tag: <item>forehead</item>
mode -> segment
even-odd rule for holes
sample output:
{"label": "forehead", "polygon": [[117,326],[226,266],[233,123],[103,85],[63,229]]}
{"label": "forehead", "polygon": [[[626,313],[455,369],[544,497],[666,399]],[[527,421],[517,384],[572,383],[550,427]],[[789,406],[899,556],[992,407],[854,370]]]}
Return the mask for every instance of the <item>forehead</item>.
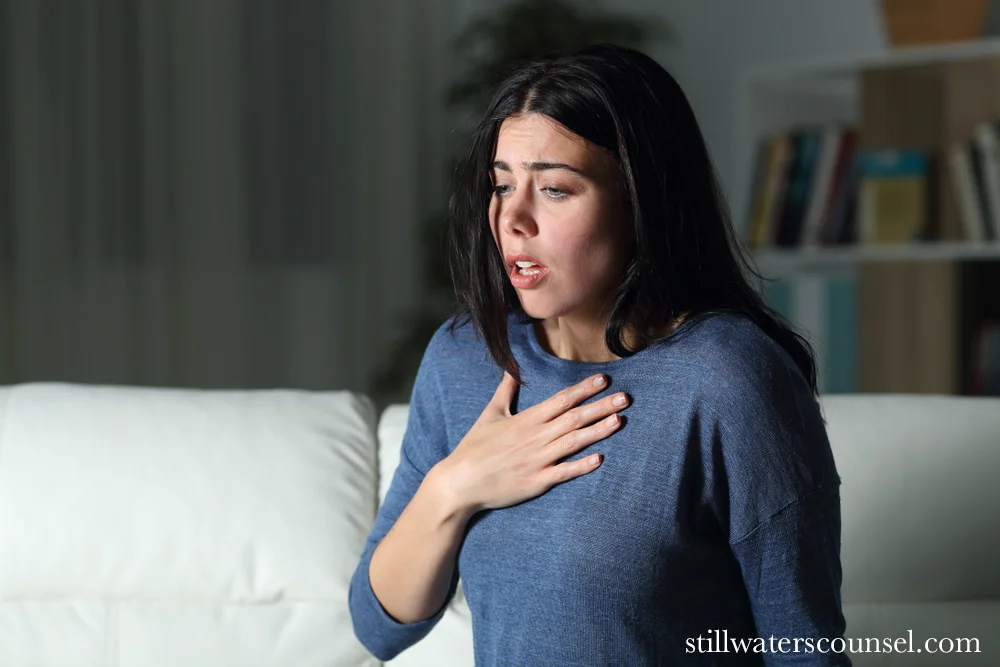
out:
{"label": "forehead", "polygon": [[542,160],[550,161],[557,157],[562,161],[586,162],[592,158],[596,148],[584,139],[550,118],[541,114],[530,113],[505,119],[502,123],[498,134],[496,154],[497,159],[510,158],[517,161]]}

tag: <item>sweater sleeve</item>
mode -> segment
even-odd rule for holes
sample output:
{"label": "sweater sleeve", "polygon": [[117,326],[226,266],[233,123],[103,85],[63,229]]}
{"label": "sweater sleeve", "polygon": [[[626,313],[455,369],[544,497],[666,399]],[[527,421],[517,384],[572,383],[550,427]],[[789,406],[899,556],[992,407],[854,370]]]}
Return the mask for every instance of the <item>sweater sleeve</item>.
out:
{"label": "sweater sleeve", "polygon": [[840,649],[846,625],[842,610],[840,481],[819,404],[796,366],[782,351],[761,344],[749,358],[733,359],[715,386],[711,403],[716,479],[717,511],[740,569],[754,618],[758,638],[766,642],[765,665],[841,666],[852,664],[847,654],[833,651],[830,644]]}
{"label": "sweater sleeve", "polygon": [[842,643],[831,641],[844,638],[845,622],[841,609],[840,587],[841,583],[839,490],[834,487],[816,490],[782,510],[733,545],[732,550],[740,566],[753,611],[758,636],[766,642],[768,649],[764,656],[766,665],[851,666],[847,653],[834,652]]}
{"label": "sweater sleeve", "polygon": [[408,420],[401,447],[400,461],[354,573],[350,585],[348,599],[355,635],[370,653],[382,661],[388,661],[426,636],[442,617],[457,588],[458,578],[457,564],[446,600],[441,609],[430,618],[415,623],[399,623],[385,611],[371,587],[369,576],[369,569],[373,552],[413,497],[430,468],[446,454],[447,446],[444,424],[440,414],[440,404],[433,371],[436,341],[432,340],[422,362],[415,381],[409,406]]}

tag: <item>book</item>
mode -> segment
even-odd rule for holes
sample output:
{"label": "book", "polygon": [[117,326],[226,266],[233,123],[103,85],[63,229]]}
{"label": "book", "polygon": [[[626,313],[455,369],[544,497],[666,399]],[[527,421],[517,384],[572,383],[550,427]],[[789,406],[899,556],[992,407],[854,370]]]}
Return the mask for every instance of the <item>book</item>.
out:
{"label": "book", "polygon": [[802,231],[803,221],[808,204],[819,150],[820,134],[818,130],[811,128],[803,128],[793,133],[794,149],[794,156],[788,171],[786,192],[776,232],[775,245],[782,247],[794,247],[798,245]]}
{"label": "book", "polygon": [[1000,396],[1000,321],[988,321],[979,326],[973,336],[972,355],[970,361],[970,377],[971,381],[970,394],[977,395]]}
{"label": "book", "polygon": [[926,152],[914,149],[867,149],[860,152],[858,158],[859,177],[858,206],[859,240],[863,243],[909,243],[923,240],[926,235],[929,216],[928,177],[929,157]]}
{"label": "book", "polygon": [[856,243],[857,196],[860,177],[860,171],[857,156],[856,140],[852,140],[842,154],[841,162],[842,172],[831,196],[827,216],[821,227],[820,234],[820,242],[825,245]]}
{"label": "book", "polygon": [[857,280],[853,275],[836,273],[827,275],[811,274],[787,277],[765,283],[763,293],[765,303],[807,337],[813,346],[816,356],[819,389],[823,393],[850,393],[858,391],[858,303]]}
{"label": "book", "polygon": [[809,202],[803,219],[800,244],[806,247],[817,246],[819,239],[819,233],[827,211],[829,201],[836,184],[838,161],[846,132],[838,123],[824,128],[817,158],[815,174],[809,198]]}
{"label": "book", "polygon": [[982,241],[986,239],[986,228],[973,169],[973,160],[970,147],[961,143],[955,143],[949,150],[948,160],[954,196],[960,219],[966,238],[971,241]]}
{"label": "book", "polygon": [[764,206],[767,194],[768,168],[773,141],[771,137],[762,137],[758,141],[755,153],[754,169],[749,197],[749,207],[747,215],[748,224],[747,238],[750,246],[754,248],[761,235],[760,225],[763,219]]}
{"label": "book", "polygon": [[784,198],[788,165],[791,159],[792,141],[788,133],[781,132],[772,136],[769,141],[767,174],[765,179],[763,196],[758,216],[754,221],[751,240],[751,245],[757,248],[769,246],[773,243],[776,214],[780,209]]}
{"label": "book", "polygon": [[997,158],[998,142],[992,123],[984,122],[976,126],[971,144],[971,148],[977,187],[980,188],[979,198],[985,231],[984,239],[996,239],[1000,228],[1000,169]]}

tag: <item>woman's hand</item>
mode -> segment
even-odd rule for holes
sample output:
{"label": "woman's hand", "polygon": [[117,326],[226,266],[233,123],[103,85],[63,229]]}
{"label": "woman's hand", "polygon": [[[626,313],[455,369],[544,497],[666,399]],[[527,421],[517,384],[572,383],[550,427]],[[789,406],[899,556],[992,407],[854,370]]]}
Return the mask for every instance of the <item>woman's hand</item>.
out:
{"label": "woman's hand", "polygon": [[596,454],[579,460],[557,463],[561,459],[573,454],[616,431],[622,422],[617,413],[630,402],[626,394],[619,393],[585,405],[579,405],[586,399],[604,390],[608,380],[602,375],[595,376],[561,391],[542,402],[516,415],[511,415],[510,408],[517,385],[507,372],[491,400],[475,423],[453,452],[438,464],[432,471],[457,505],[470,515],[482,510],[506,507],[541,495],[555,485],[590,472],[599,466],[602,457]]}

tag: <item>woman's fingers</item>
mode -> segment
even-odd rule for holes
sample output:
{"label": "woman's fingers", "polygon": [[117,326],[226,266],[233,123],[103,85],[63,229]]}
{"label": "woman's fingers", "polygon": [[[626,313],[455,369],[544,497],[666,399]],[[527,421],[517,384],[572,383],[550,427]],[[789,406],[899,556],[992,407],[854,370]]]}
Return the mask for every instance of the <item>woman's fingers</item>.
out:
{"label": "woman's fingers", "polygon": [[554,441],[558,439],[597,422],[626,408],[629,404],[629,396],[624,393],[618,393],[572,409],[557,417],[546,426],[545,438],[550,441]]}
{"label": "woman's fingers", "polygon": [[586,427],[570,431],[552,441],[551,445],[545,449],[552,462],[573,454],[598,441],[607,437],[616,431],[621,425],[622,421],[620,416],[615,412],[597,422]]}
{"label": "woman's fingers", "polygon": [[549,468],[545,473],[548,488],[591,472],[597,468],[603,460],[603,456],[599,454],[593,454],[586,457],[571,461],[564,462]]}
{"label": "woman's fingers", "polygon": [[[553,442],[548,451],[556,460],[569,456],[602,439],[606,438],[620,427],[622,422],[621,418],[617,413],[613,413],[599,422],[588,427],[570,432]],[[545,471],[546,483],[550,487],[583,475],[596,469],[603,461],[603,455],[595,453],[581,458],[552,465]]]}
{"label": "woman's fingers", "polygon": [[521,414],[530,415],[539,422],[543,423],[551,421],[581,403],[588,398],[595,395],[607,387],[607,379],[604,375],[600,374],[588,378],[581,382],[560,391]]}
{"label": "woman's fingers", "polygon": [[588,457],[582,461],[564,461],[567,457],[616,431],[622,424],[616,413],[628,405],[628,397],[620,393],[587,403],[587,399],[607,388],[608,378],[599,374],[569,387],[540,403],[513,416],[510,410],[517,394],[518,384],[510,374],[505,372],[491,399],[477,421],[442,464],[445,475],[456,474],[463,503],[476,510],[506,507],[539,495],[557,483],[582,475],[599,467],[601,459]]}

